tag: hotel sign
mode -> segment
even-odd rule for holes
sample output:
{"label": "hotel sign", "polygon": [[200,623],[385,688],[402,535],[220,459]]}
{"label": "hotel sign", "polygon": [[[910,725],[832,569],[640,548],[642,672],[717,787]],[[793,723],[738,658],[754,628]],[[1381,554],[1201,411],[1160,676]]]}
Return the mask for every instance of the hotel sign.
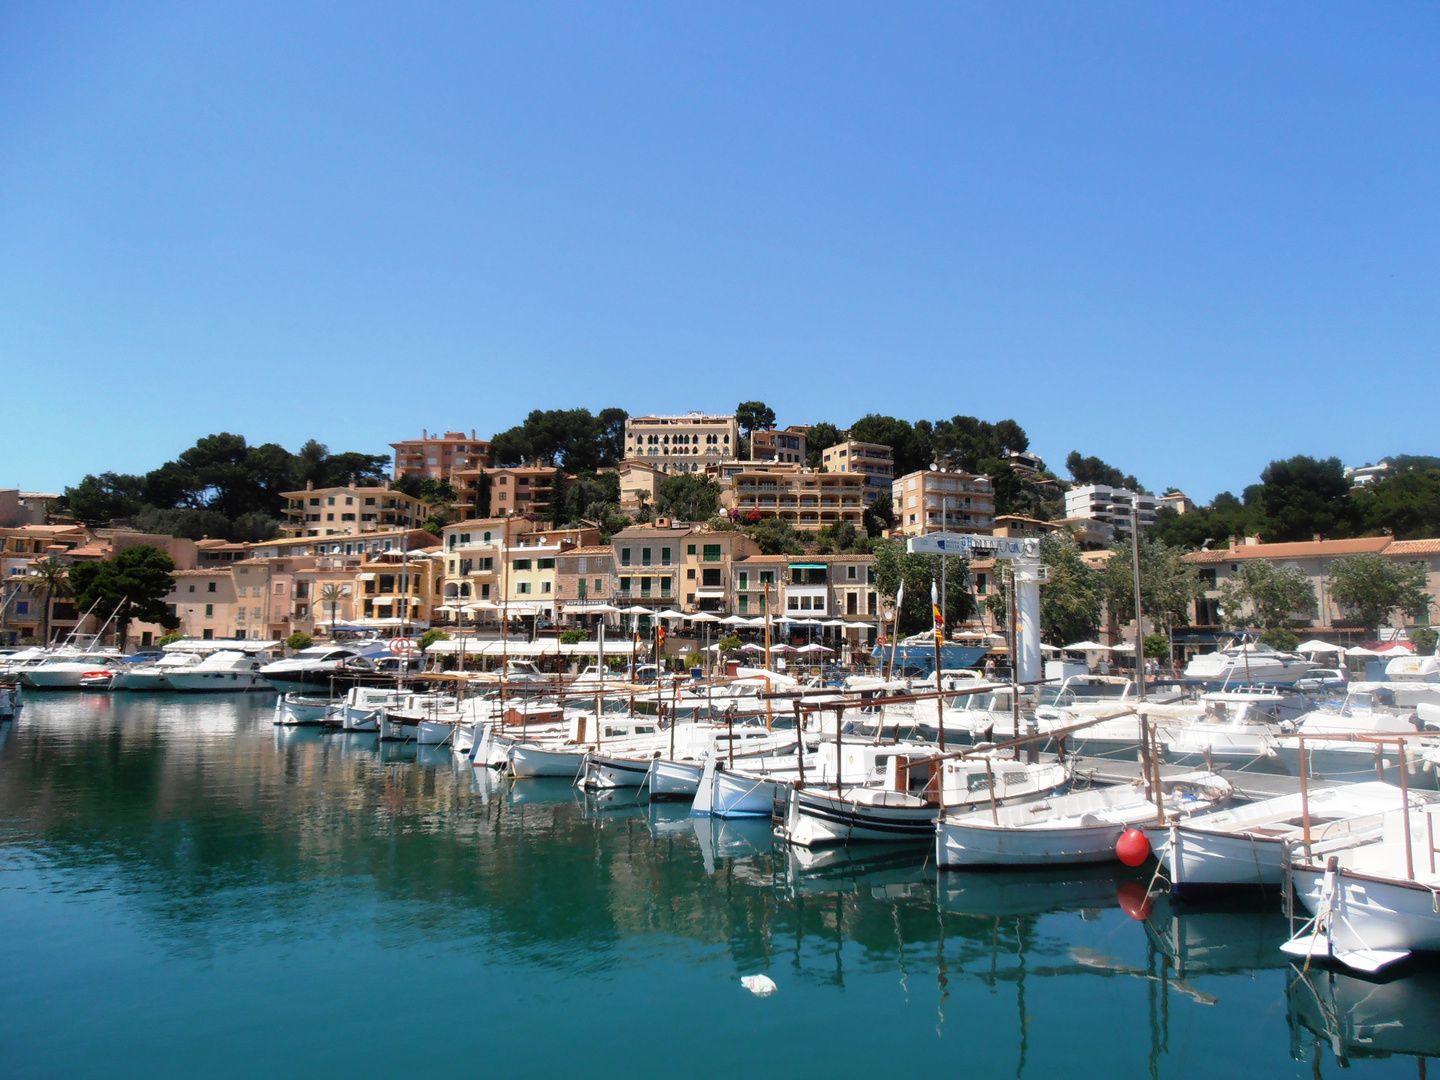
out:
{"label": "hotel sign", "polygon": [[1040,542],[1038,538],[1030,537],[1016,538],[966,534],[936,533],[909,538],[906,551],[913,553],[950,555],[983,554],[998,558],[1011,559],[1038,559],[1040,555]]}

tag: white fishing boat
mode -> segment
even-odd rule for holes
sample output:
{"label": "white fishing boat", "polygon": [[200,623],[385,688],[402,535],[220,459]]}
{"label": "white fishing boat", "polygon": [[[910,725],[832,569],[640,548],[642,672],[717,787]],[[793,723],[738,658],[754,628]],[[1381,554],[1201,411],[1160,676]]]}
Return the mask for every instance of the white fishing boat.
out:
{"label": "white fishing boat", "polygon": [[1116,859],[1116,842],[1127,829],[1156,819],[1158,815],[1184,817],[1209,809],[1228,799],[1233,788],[1222,776],[1205,773],[1190,773],[1162,780],[1159,807],[1143,783],[1096,788],[1000,808],[941,815],[937,828],[937,864],[942,868],[968,868],[988,866],[1032,866],[1108,862]]}
{"label": "white fishing boat", "polygon": [[281,695],[276,702],[273,718],[273,723],[278,726],[297,726],[318,725],[324,722],[333,704],[329,698],[309,696],[295,693]]}
{"label": "white fishing boat", "polygon": [[[658,763],[678,768],[665,774],[689,790],[683,797],[693,797],[703,768],[704,757],[713,752],[723,760],[745,767],[745,762],[754,758],[794,755],[798,742],[793,730],[769,731],[757,724],[732,725],[709,722],[678,723],[674,740],[664,733],[649,741],[662,744],[644,747],[637,752],[623,747],[592,752],[586,760],[583,779],[587,789],[639,787],[648,783]],[[663,790],[658,801],[680,797],[680,790],[662,781]],[[657,798],[652,787],[651,798]]]}
{"label": "white fishing boat", "polygon": [[1290,872],[1295,894],[1312,917],[1282,948],[1289,955],[1311,959],[1332,959],[1356,970],[1373,972],[1417,952],[1440,952],[1440,875],[1437,871],[1436,839],[1440,834],[1435,818],[1440,806],[1431,803],[1419,811],[1397,810],[1386,817],[1380,840],[1330,852],[1325,845],[1312,845],[1308,857],[1297,851]]}
{"label": "white fishing boat", "polygon": [[[935,747],[896,748],[884,763],[885,781],[873,786],[823,787],[795,786],[787,791],[784,819],[777,833],[790,844],[813,847],[861,841],[932,841],[943,801],[947,811],[984,804],[998,808],[1054,792],[1070,782],[1070,768],[1059,763],[1031,764],[991,755],[935,761]],[[940,793],[935,790],[935,771],[939,765]]]}
{"label": "white fishing boat", "polygon": [[255,654],[236,650],[225,650],[212,653],[193,665],[176,666],[165,671],[165,679],[174,690],[182,692],[232,692],[271,691],[274,687],[259,673],[264,661]]}
{"label": "white fishing boat", "polygon": [[657,757],[651,760],[647,780],[650,800],[654,802],[669,801],[692,801],[696,795],[704,769],[704,760],[688,761],[675,761]]}
{"label": "white fishing boat", "polygon": [[[605,714],[599,719],[599,739],[595,735],[595,714],[581,710],[568,715],[564,738],[538,738],[513,743],[509,751],[509,772],[516,777],[567,777],[574,779],[581,775],[587,754],[608,743],[620,750],[662,750],[662,744],[654,739],[661,731],[656,717],[639,716],[629,717]],[[648,738],[649,742],[637,744],[637,740]]]}
{"label": "white fishing boat", "polygon": [[[1175,894],[1218,887],[1281,887],[1290,844],[1305,841],[1308,803],[1309,841],[1329,847],[1347,840],[1354,844],[1378,838],[1386,816],[1402,805],[1400,788],[1375,781],[1364,783],[1317,786],[1309,790],[1307,799],[1296,793],[1217,810],[1160,826],[1152,824],[1143,827],[1151,848],[1168,875]],[[1411,805],[1421,806],[1428,800],[1418,793],[1410,792]]]}

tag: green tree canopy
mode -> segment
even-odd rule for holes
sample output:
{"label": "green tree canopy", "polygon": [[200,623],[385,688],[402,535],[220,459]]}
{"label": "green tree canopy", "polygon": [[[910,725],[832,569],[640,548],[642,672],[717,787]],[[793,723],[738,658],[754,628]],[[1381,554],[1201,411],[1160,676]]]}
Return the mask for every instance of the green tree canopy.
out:
{"label": "green tree canopy", "polygon": [[593,416],[586,408],[562,410],[533,410],[522,424],[496,434],[491,441],[494,460],[499,466],[514,466],[533,462],[562,468],[574,474],[616,465],[623,455],[623,430],[628,415],[623,409],[608,408]]}
{"label": "green tree canopy", "polygon": [[[1184,561],[1185,551],[1143,535],[1139,545],[1142,614],[1170,632],[1174,626],[1187,621],[1189,602],[1203,595],[1204,590],[1196,568]],[[1103,573],[1103,585],[1106,601],[1115,617],[1122,623],[1134,618],[1134,575],[1132,551],[1129,544],[1121,543],[1115,546]]]}
{"label": "green tree canopy", "polygon": [[853,439],[890,446],[894,460],[895,477],[926,468],[934,461],[933,426],[929,421],[920,421],[916,424],[879,414],[867,414],[852,425],[848,434]]}
{"label": "green tree canopy", "polygon": [[656,513],[690,521],[707,520],[717,512],[720,490],[713,480],[706,476],[692,473],[683,473],[670,476],[661,482],[657,489],[655,507]]}
{"label": "green tree canopy", "polygon": [[1141,490],[1138,479],[1132,474],[1125,474],[1119,469],[1094,456],[1083,456],[1077,449],[1070,452],[1066,459],[1066,467],[1075,483],[1081,485],[1088,485],[1092,484],[1124,488],[1131,490]]}
{"label": "green tree canopy", "polygon": [[1354,504],[1349,497],[1351,484],[1338,457],[1319,460],[1302,455],[1272,462],[1261,474],[1261,508],[1264,514],[1264,534],[1267,542],[1310,540],[1316,533],[1331,538],[1351,535],[1355,522]]}
{"label": "green tree canopy", "polygon": [[1053,644],[1062,645],[1092,638],[1097,634],[1101,620],[1104,598],[1101,576],[1083,561],[1078,545],[1068,534],[1056,533],[1041,538],[1041,560],[1048,567],[1049,581],[1041,589],[1041,635]]}
{"label": "green tree canopy", "polygon": [[817,469],[821,468],[823,451],[839,443],[844,437],[841,432],[835,425],[828,422],[821,422],[810,426],[807,436],[807,453],[806,464],[808,468]]}
{"label": "green tree canopy", "polygon": [[1377,553],[1366,553],[1339,560],[1332,564],[1326,584],[1329,594],[1347,615],[1358,620],[1367,631],[1374,631],[1387,623],[1392,613],[1398,611],[1417,619],[1428,612],[1433,600],[1426,591],[1427,574],[1423,564],[1399,561]]}
{"label": "green tree canopy", "polygon": [[1313,617],[1318,607],[1314,587],[1299,567],[1277,565],[1263,558],[1244,561],[1235,575],[1225,581],[1221,588],[1222,618],[1227,625],[1235,627],[1257,626],[1263,630],[1287,629],[1297,620]]}
{"label": "green tree canopy", "polygon": [[748,438],[757,430],[773,429],[776,421],[776,415],[774,410],[761,401],[747,401],[737,405],[735,414],[737,422]]}
{"label": "green tree canopy", "polygon": [[124,642],[129,624],[133,621],[151,622],[171,631],[179,626],[179,619],[171,613],[165,599],[175,587],[174,563],[166,552],[149,545],[139,545],[122,549],[106,561],[81,563],[70,568],[69,577],[79,607],[84,610],[94,606],[101,622],[114,617],[118,641]]}

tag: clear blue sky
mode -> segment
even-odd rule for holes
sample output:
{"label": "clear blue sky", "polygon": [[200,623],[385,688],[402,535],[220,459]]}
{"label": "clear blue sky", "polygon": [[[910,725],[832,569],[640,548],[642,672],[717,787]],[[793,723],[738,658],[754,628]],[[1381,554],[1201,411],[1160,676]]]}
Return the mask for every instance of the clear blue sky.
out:
{"label": "clear blue sky", "polygon": [[911,418],[1014,416],[1058,471],[1072,448],[1201,498],[1251,482],[1270,458],[1308,452],[1358,463],[1391,452],[1437,452],[1440,321],[1440,6],[1412,5],[809,4],[210,4],[10,3],[0,9],[0,345],[6,406],[0,426],[0,485],[55,490],[91,471],[147,471],[210,431],[380,453],[424,427],[501,430],[533,408],[622,406],[632,412],[732,409],[739,400],[764,399],[785,423],[848,422],[871,410]]}

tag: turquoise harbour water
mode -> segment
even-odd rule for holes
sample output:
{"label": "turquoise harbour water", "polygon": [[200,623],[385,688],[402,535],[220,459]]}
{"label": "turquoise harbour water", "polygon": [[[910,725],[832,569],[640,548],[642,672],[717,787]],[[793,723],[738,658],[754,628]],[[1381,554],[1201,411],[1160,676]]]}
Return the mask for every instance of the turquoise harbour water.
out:
{"label": "turquoise harbour water", "polygon": [[[455,765],[447,752],[377,745],[374,737],[273,729],[269,695],[238,701],[154,696],[33,694],[17,724],[0,726],[0,1076],[9,1077],[586,1076],[768,1076],[1303,1077],[1351,1075],[1424,1076],[1420,1054],[1440,1052],[1440,976],[1418,966],[1381,985],[1314,970],[1301,982],[1277,950],[1288,926],[1272,903],[1221,909],[1157,905],[1146,924],[1116,904],[1123,876],[1111,870],[1040,875],[937,875],[922,851],[827,855],[809,867],[771,843],[767,824],[690,820],[687,807],[587,802],[566,783],[508,782]],[[768,999],[745,992],[739,977],[764,971],[779,985]]]}

